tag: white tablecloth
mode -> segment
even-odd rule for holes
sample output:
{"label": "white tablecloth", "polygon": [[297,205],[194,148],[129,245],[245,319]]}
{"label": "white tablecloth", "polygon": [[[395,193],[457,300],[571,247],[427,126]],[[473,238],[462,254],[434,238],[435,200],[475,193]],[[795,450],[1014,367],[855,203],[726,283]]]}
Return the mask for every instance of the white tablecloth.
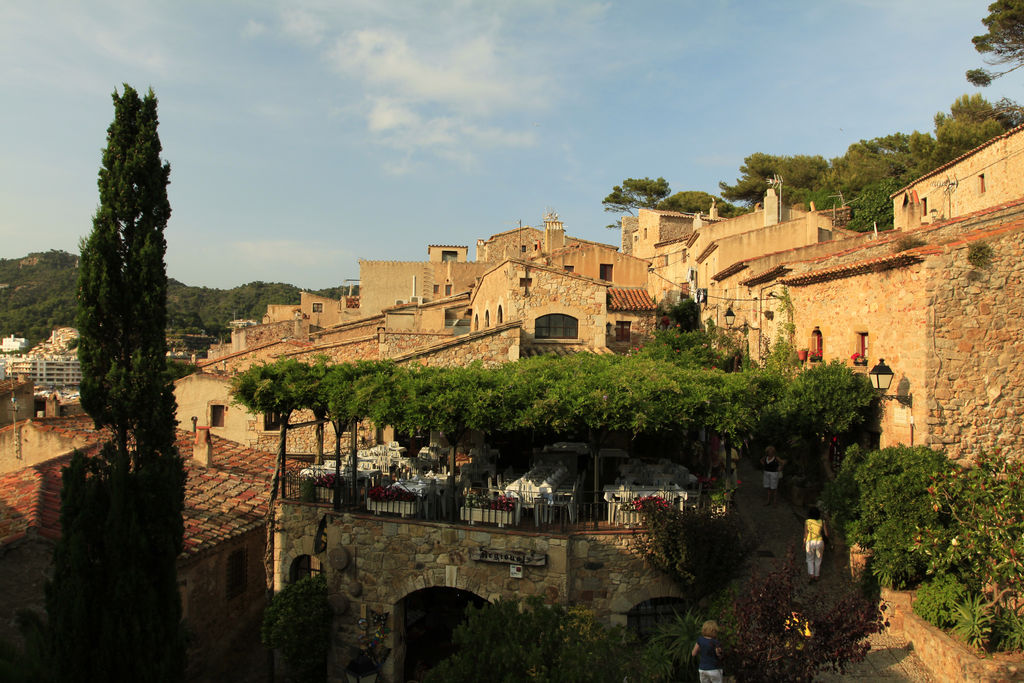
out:
{"label": "white tablecloth", "polygon": [[560,465],[541,464],[536,466],[524,475],[506,485],[505,494],[517,498],[525,503],[529,503],[540,496],[552,501],[554,492],[568,473],[567,467]]}

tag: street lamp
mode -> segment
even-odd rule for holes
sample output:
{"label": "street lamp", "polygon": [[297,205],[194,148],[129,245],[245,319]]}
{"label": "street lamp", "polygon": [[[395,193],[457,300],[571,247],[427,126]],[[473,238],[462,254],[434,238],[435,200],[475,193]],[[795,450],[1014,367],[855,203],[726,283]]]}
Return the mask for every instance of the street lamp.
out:
{"label": "street lamp", "polygon": [[379,669],[373,661],[364,653],[362,653],[351,661],[345,670],[347,683],[372,683],[378,680]]}
{"label": "street lamp", "polygon": [[727,310],[724,315],[724,320],[727,326],[730,327],[732,326],[734,322],[736,317],[733,311],[730,306]]}
{"label": "street lamp", "polygon": [[880,358],[878,363],[868,372],[873,388],[882,392],[887,391],[891,384],[894,374],[891,368],[884,363],[884,359]]}

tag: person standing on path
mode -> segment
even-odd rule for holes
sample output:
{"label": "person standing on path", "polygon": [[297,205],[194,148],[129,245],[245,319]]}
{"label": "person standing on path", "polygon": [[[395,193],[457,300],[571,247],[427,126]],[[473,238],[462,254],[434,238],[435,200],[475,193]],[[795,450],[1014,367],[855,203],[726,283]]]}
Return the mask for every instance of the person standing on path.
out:
{"label": "person standing on path", "polygon": [[760,461],[763,469],[763,485],[768,491],[768,497],[766,505],[770,505],[774,502],[785,461],[778,457],[774,446],[767,446]]}
{"label": "person standing on path", "polygon": [[721,663],[722,653],[721,645],[717,638],[719,628],[716,621],[708,620],[703,623],[701,633],[693,647],[691,657],[699,657],[698,666],[700,683],[723,683],[723,671]]}
{"label": "person standing on path", "polygon": [[820,511],[816,506],[811,506],[808,511],[804,532],[804,542],[809,580],[813,582],[819,580],[821,564],[825,541],[829,534],[827,526]]}

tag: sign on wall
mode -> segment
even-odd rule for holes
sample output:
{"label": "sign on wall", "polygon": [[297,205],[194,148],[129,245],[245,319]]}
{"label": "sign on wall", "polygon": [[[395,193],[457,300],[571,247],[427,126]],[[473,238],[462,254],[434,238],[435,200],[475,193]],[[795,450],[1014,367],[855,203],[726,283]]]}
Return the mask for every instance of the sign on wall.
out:
{"label": "sign on wall", "polygon": [[546,565],[546,554],[523,550],[497,549],[481,548],[470,549],[470,558],[477,561],[515,565],[542,566]]}

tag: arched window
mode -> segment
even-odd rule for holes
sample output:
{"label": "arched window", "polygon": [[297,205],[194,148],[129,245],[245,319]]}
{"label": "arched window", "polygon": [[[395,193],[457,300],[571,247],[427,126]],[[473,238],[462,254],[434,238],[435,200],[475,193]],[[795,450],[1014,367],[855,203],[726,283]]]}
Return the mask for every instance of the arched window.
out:
{"label": "arched window", "polygon": [[318,575],[321,573],[321,564],[319,558],[309,555],[300,555],[294,559],[291,565],[289,573],[289,582],[293,583],[307,577]]}
{"label": "arched window", "polygon": [[503,322],[503,310],[501,305],[499,305],[497,309],[497,324],[502,324]]}
{"label": "arched window", "polygon": [[484,323],[485,328],[489,328],[490,324],[490,319],[489,310],[485,312],[485,325]]}
{"label": "arched window", "polygon": [[810,354],[813,358],[815,356],[819,358],[823,356],[823,336],[819,328],[815,327],[811,334],[810,347]]}
{"label": "arched window", "polygon": [[535,325],[535,338],[540,339],[576,339],[578,335],[578,323],[577,319],[571,316],[560,314],[550,314],[536,318]]}
{"label": "arched window", "polygon": [[473,327],[474,331],[475,331],[479,330],[479,315],[477,314],[475,315],[474,316],[474,322]]}

